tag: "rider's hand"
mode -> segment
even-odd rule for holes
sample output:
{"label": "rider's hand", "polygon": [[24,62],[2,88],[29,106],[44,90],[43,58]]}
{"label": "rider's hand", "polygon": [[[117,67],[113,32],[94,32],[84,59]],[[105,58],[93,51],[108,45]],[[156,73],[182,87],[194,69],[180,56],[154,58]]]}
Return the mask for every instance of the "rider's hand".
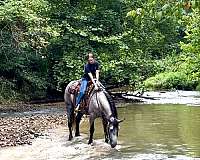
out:
{"label": "rider's hand", "polygon": [[96,80],[96,85],[99,86],[100,86],[100,84],[99,80]]}

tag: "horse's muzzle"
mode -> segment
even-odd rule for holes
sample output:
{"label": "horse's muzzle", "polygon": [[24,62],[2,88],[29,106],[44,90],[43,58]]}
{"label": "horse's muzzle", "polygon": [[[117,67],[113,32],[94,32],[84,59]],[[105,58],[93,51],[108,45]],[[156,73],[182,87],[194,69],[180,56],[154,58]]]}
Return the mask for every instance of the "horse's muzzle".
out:
{"label": "horse's muzzle", "polygon": [[117,142],[113,142],[110,144],[113,149],[117,144]]}

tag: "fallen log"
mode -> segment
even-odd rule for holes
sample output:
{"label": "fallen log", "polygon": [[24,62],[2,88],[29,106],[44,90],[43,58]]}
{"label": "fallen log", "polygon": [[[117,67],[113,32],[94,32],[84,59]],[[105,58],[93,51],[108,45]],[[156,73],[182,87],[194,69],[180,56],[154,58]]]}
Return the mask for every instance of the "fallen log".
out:
{"label": "fallen log", "polygon": [[109,92],[109,93],[114,99],[119,100],[124,100],[126,102],[133,102],[131,103],[144,102],[145,100],[146,99],[157,100],[156,98],[147,96],[143,96],[143,92],[142,94],[139,92],[135,94],[133,94],[126,92]]}

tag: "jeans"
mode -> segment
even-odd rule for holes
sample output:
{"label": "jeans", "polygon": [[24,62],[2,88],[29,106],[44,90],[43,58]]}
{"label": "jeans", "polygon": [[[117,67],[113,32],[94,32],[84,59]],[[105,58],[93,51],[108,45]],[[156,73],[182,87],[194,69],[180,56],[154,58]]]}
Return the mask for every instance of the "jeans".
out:
{"label": "jeans", "polygon": [[80,92],[76,100],[76,105],[80,104],[81,101],[85,93],[87,86],[88,82],[84,77],[81,82]]}

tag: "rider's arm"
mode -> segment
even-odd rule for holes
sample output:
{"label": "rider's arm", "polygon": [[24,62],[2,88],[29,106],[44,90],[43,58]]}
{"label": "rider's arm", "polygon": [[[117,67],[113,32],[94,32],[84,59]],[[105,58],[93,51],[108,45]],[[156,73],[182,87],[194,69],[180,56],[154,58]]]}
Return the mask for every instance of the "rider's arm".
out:
{"label": "rider's arm", "polygon": [[87,74],[89,75],[89,76],[94,85],[96,85],[94,78],[91,72]]}

